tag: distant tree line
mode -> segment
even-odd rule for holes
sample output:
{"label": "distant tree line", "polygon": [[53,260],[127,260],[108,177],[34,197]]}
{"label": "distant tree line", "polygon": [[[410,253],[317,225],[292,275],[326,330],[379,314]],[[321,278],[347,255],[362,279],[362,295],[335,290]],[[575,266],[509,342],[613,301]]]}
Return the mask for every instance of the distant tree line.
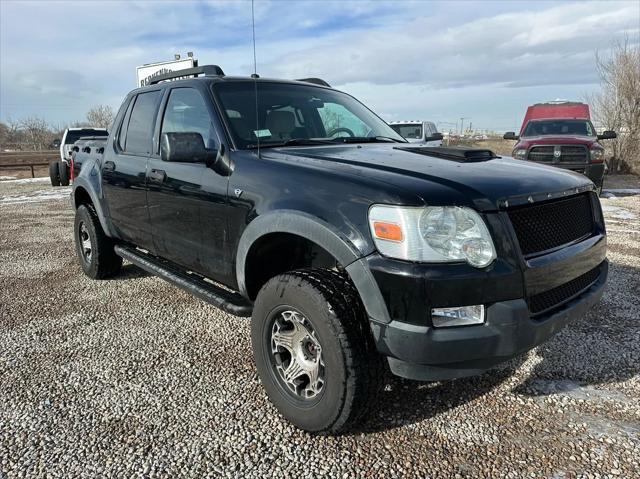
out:
{"label": "distant tree line", "polygon": [[110,128],[115,115],[114,109],[107,105],[97,105],[89,110],[86,115],[86,121],[75,122],[62,126],[55,126],[48,123],[43,119],[37,116],[16,120],[10,119],[5,122],[0,122],[0,151],[13,150],[44,150],[53,148],[53,144],[56,139],[61,139],[65,129],[69,127],[87,127]]}

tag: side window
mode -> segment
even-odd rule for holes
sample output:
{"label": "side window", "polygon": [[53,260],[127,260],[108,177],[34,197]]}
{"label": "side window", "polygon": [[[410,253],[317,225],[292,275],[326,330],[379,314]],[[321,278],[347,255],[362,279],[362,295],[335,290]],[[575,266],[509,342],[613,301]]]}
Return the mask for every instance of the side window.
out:
{"label": "side window", "polygon": [[205,146],[210,149],[215,149],[217,145],[216,137],[206,104],[204,100],[198,91],[192,88],[176,88],[171,91],[166,107],[162,124],[161,133],[176,133],[193,132],[198,133],[202,136]]}
{"label": "side window", "polygon": [[128,153],[146,155],[151,153],[153,131],[158,102],[162,91],[157,90],[138,94],[130,116],[125,142],[125,146],[124,150]]}
{"label": "side window", "polygon": [[346,128],[352,131],[355,136],[367,136],[371,129],[356,116],[340,104],[325,102],[322,108],[317,109],[325,129],[327,136],[332,131],[339,128]]}

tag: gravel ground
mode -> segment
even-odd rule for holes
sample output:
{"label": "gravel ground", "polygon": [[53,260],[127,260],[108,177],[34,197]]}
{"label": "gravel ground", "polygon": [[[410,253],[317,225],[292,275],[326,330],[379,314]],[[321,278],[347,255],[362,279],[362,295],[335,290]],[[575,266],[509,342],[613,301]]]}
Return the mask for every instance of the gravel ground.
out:
{"label": "gravel ground", "polygon": [[430,477],[437,478],[464,477],[638,477],[640,463],[640,195],[603,199],[609,231],[610,279],[605,297],[592,312],[531,353],[483,376],[450,382],[424,384],[398,380],[390,381],[371,417],[354,433],[339,437],[312,437],[293,428],[280,417],[261,389],[251,357],[248,321],[229,316],[128,264],[119,279],[96,282],[85,277],[75,261],[71,235],[73,215],[59,188],[54,190],[44,182],[0,182],[0,477],[176,477]]}

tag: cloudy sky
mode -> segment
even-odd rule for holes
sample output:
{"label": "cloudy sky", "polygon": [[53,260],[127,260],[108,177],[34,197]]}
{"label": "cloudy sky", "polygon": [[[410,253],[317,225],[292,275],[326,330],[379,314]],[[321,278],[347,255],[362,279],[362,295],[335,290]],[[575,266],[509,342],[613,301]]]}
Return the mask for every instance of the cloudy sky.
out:
{"label": "cloudy sky", "polygon": [[[289,78],[320,76],[336,87],[355,95],[386,119],[429,119],[440,123],[440,130],[447,130],[463,116],[476,127],[502,131],[518,127],[527,104],[554,99],[580,99],[598,86],[593,60],[597,49],[604,54],[613,42],[627,35],[633,43],[640,42],[640,1],[590,2],[504,1],[500,2],[356,1],[255,1],[258,72],[263,76]],[[117,108],[125,94],[135,86],[135,66],[173,58],[173,54],[194,51],[201,64],[218,63],[228,75],[248,75],[254,70],[251,36],[251,4],[247,1],[207,1],[74,2],[0,0],[0,121],[38,115],[56,125],[83,119],[90,106],[105,103]]]}

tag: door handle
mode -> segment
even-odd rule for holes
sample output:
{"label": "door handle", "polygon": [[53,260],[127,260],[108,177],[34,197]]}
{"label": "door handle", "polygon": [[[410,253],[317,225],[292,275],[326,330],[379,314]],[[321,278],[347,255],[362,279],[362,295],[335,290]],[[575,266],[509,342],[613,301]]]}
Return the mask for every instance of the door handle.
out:
{"label": "door handle", "polygon": [[147,176],[150,180],[159,182],[163,182],[164,181],[166,177],[166,173],[164,170],[152,169],[151,169]]}
{"label": "door handle", "polygon": [[103,166],[103,171],[111,172],[116,170],[114,161],[106,161]]}

